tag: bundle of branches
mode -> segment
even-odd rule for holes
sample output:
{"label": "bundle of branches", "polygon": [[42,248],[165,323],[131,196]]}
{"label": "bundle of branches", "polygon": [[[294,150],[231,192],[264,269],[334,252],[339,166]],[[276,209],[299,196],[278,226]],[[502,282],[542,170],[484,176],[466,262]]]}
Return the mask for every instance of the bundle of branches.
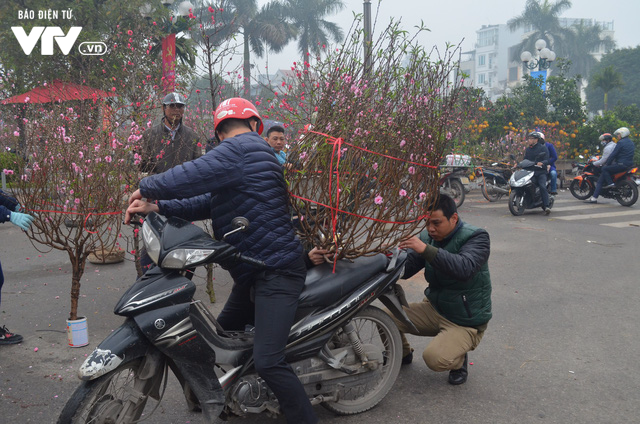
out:
{"label": "bundle of branches", "polygon": [[353,258],[378,252],[402,238],[415,234],[423,225],[431,204],[438,195],[438,165],[446,150],[447,144],[458,132],[469,108],[457,101],[463,81],[456,71],[458,47],[449,48],[443,54],[435,48],[428,52],[416,42],[417,33],[411,37],[392,21],[373,45],[370,67],[362,60],[363,30],[352,30],[343,47],[312,63],[296,64],[293,69],[295,76],[270,105],[269,114],[299,129],[308,124],[288,153],[288,161],[294,165],[286,173],[294,208],[301,219],[300,234],[309,244],[336,250],[339,257]]}

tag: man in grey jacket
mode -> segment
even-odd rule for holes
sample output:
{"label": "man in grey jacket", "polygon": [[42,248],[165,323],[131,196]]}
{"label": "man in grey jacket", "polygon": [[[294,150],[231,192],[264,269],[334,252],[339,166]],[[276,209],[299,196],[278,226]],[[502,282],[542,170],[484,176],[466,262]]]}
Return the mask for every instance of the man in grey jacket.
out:
{"label": "man in grey jacket", "polygon": [[201,150],[196,133],[184,124],[182,120],[186,106],[185,97],[176,92],[165,95],[162,104],[163,116],[160,123],[145,131],[142,138],[142,152],[141,171],[151,173],[161,173],[185,162],[195,159],[201,155]]}

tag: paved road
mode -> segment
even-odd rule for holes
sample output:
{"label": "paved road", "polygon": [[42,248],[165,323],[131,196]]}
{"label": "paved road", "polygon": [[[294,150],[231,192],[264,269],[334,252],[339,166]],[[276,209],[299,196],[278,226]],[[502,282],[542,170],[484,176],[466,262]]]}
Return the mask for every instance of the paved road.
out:
{"label": "paved road", "polygon": [[[640,345],[636,324],[640,321],[637,245],[640,233],[640,205],[625,209],[613,201],[600,205],[585,205],[562,190],[550,217],[533,210],[518,218],[510,215],[505,200],[489,204],[475,191],[469,193],[460,213],[464,220],[487,229],[492,237],[491,271],[493,282],[494,317],[479,348],[471,354],[470,378],[466,385],[454,387],[446,383],[446,375],[432,372],[419,360],[403,368],[391,394],[375,410],[352,417],[337,417],[320,407],[316,408],[322,422],[339,424],[438,423],[636,423],[640,412],[637,355]],[[80,310],[89,317],[90,347],[74,349],[67,347],[63,324],[68,312],[69,264],[62,252],[38,253],[14,225],[0,225],[0,256],[6,276],[0,322],[26,336],[22,345],[0,347],[0,423],[53,423],[78,382],[75,377],[76,370],[89,351],[122,321],[112,314],[113,305],[130,284],[134,273],[132,263],[103,266],[89,265],[84,277]],[[204,423],[200,415],[188,413],[174,381],[170,381],[167,396],[149,423]],[[419,275],[403,283],[411,301],[420,301],[425,282]],[[223,300],[231,285],[225,272],[216,271],[217,296]],[[229,422],[284,424],[283,418],[272,420],[264,416]],[[417,352],[427,346],[427,338],[410,338]],[[204,299],[202,288],[197,295]],[[212,305],[215,313],[220,305]]]}

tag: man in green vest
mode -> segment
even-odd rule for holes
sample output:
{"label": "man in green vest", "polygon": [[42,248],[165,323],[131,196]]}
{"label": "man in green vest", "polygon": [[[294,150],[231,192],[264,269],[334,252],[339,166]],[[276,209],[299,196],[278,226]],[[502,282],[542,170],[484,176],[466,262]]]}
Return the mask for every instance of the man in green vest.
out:
{"label": "man in green vest", "polygon": [[[403,308],[419,332],[414,335],[434,337],[422,354],[423,358],[429,368],[438,372],[449,370],[449,383],[455,385],[464,384],[467,379],[468,352],[477,347],[492,316],[491,305],[491,284],[488,262],[490,251],[490,238],[485,230],[465,223],[459,218],[454,201],[448,195],[440,195],[427,220],[426,229],[416,236],[401,241],[399,248],[409,249],[409,255],[403,278],[409,278],[424,268],[425,278],[429,285],[425,292],[426,297],[422,302],[410,304]],[[413,351],[404,334],[411,330],[399,321],[394,319],[402,333],[403,343],[403,364],[412,363]]]}

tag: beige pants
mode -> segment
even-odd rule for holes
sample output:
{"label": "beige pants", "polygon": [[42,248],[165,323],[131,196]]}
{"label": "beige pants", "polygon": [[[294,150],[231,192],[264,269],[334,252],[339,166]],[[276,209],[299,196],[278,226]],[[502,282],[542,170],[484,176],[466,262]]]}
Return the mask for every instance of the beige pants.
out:
{"label": "beige pants", "polygon": [[391,315],[402,334],[403,348],[403,357],[411,352],[410,345],[404,334],[409,333],[421,336],[434,337],[422,354],[423,359],[428,367],[436,372],[458,369],[462,367],[466,353],[476,348],[483,336],[484,332],[472,327],[463,327],[448,320],[438,313],[426,297],[421,303],[410,303],[408,308],[403,306],[404,311],[417,329],[419,333],[413,333],[401,322]]}

